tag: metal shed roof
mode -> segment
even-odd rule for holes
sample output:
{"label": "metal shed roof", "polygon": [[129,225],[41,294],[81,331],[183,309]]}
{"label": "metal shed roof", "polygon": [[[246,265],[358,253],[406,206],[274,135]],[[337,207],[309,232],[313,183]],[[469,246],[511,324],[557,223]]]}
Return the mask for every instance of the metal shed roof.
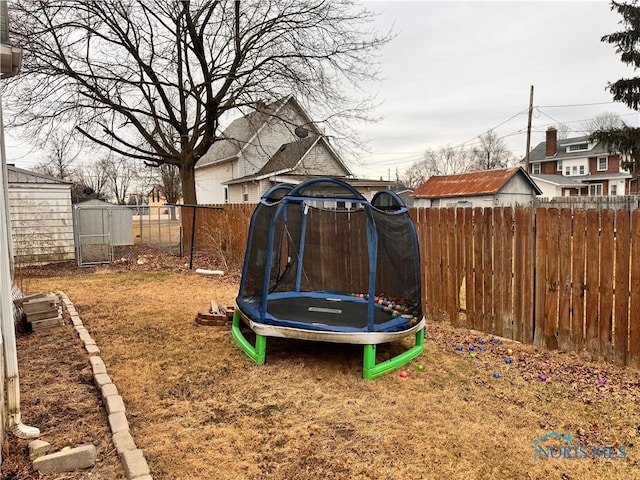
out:
{"label": "metal shed roof", "polygon": [[491,170],[444,176],[432,176],[423,184],[415,189],[412,196],[416,198],[433,198],[478,195],[488,195],[498,193],[504,186],[514,175],[519,174],[523,175],[536,193],[541,194],[540,190],[527,173],[520,167],[514,167],[512,168]]}

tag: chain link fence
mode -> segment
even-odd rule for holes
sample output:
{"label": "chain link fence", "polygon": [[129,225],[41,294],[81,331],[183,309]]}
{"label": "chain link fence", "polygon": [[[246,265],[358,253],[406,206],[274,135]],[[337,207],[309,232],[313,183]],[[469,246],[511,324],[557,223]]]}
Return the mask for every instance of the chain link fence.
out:
{"label": "chain link fence", "polygon": [[74,206],[74,233],[78,266],[87,266],[111,263],[117,260],[137,258],[141,259],[151,255],[155,252],[161,252],[179,255],[183,254],[181,213],[179,208],[168,206],[124,206],[93,203],[89,205],[82,204]]}

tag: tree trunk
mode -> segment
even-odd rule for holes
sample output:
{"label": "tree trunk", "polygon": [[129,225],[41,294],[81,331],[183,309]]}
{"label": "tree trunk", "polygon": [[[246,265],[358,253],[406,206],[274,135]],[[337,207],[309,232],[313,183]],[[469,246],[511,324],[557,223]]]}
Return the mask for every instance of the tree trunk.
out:
{"label": "tree trunk", "polygon": [[180,168],[180,175],[182,184],[183,200],[184,205],[196,205],[197,201],[195,183],[195,170],[194,166],[190,162],[186,162],[186,164],[182,164]]}

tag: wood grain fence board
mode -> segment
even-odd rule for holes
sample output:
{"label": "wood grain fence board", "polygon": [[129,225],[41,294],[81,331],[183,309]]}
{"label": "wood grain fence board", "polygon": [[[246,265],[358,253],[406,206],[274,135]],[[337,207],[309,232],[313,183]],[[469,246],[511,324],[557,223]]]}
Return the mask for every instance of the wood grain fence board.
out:
{"label": "wood grain fence board", "polygon": [[474,286],[475,290],[474,295],[475,304],[474,305],[474,320],[473,329],[482,330],[483,326],[483,322],[484,312],[483,308],[485,300],[483,286],[484,251],[483,246],[483,235],[484,217],[482,208],[474,208],[474,222],[473,226],[474,248]]}
{"label": "wood grain fence board", "polygon": [[524,300],[523,292],[525,281],[525,267],[526,243],[526,239],[522,231],[526,222],[525,208],[521,207],[516,207],[514,214],[514,251],[513,304],[513,317],[514,321],[513,330],[513,339],[520,341],[526,341],[524,338],[524,321],[523,304]]}
{"label": "wood grain fence board", "polygon": [[503,240],[504,220],[502,208],[493,208],[493,235],[492,256],[494,260],[494,266],[492,278],[493,280],[493,287],[492,291],[493,297],[493,303],[492,308],[494,315],[493,333],[499,336],[504,337],[502,304],[503,306],[503,263],[504,259],[503,254]]}
{"label": "wood grain fence board", "polygon": [[464,241],[465,275],[465,304],[467,324],[469,326],[474,324],[475,309],[474,266],[474,257],[473,218],[473,208],[464,208],[464,226],[463,233]]}
{"label": "wood grain fence board", "polygon": [[508,338],[514,339],[513,304],[513,209],[510,207],[504,207],[503,212],[504,223],[502,235],[503,241],[502,245],[503,263],[503,271],[501,284],[503,284],[503,299],[501,309],[502,313],[503,335]]}
{"label": "wood grain fence board", "polygon": [[457,267],[456,260],[456,253],[457,249],[456,245],[455,224],[455,209],[448,208],[443,211],[444,215],[445,231],[446,264],[443,269],[446,289],[443,300],[444,302],[443,306],[449,320],[453,325],[457,325],[457,316],[458,311],[457,307],[456,282]]}
{"label": "wood grain fence board", "polygon": [[545,309],[544,330],[545,346],[550,349],[558,349],[558,340],[557,336],[558,328],[559,274],[559,211],[556,207],[548,209],[547,224],[547,234],[546,251],[547,263],[545,283],[546,288],[545,299]]}
{"label": "wood grain fence board", "polygon": [[627,363],[629,324],[629,300],[630,272],[629,268],[630,262],[630,210],[616,210],[615,215],[615,273],[614,308],[614,357],[613,359],[616,364],[623,365]]}
{"label": "wood grain fence board", "polygon": [[522,292],[524,296],[522,311],[522,337],[523,341],[530,343],[534,343],[534,316],[535,286],[534,282],[535,274],[535,251],[536,247],[535,232],[535,209],[532,207],[526,207],[523,213],[523,227],[520,234],[523,236],[523,243],[526,252],[522,273],[524,279]]}
{"label": "wood grain fence board", "polygon": [[600,258],[600,273],[599,324],[600,354],[608,361],[612,360],[613,356],[613,298],[614,258],[614,210],[602,210],[601,215]]}
{"label": "wood grain fence board", "polygon": [[584,347],[584,322],[585,318],[584,314],[585,286],[585,249],[586,235],[585,231],[586,215],[586,210],[574,210],[573,215],[572,244],[572,288],[571,292],[572,296],[571,303],[572,314],[571,319],[571,342],[575,351],[580,352]]}
{"label": "wood grain fence board", "polygon": [[462,307],[462,300],[463,284],[465,281],[465,271],[466,265],[464,255],[464,245],[465,241],[464,230],[464,209],[460,207],[455,209],[455,227],[454,231],[456,244],[456,251],[455,255],[456,267],[455,271],[456,275],[455,279],[456,287],[456,293],[455,297],[456,303],[456,325],[460,326],[464,325],[463,319],[464,317],[460,314]]}
{"label": "wood grain fence board", "polygon": [[560,212],[559,237],[559,272],[558,335],[558,348],[564,351],[572,351],[571,336],[571,277],[572,245],[571,241],[572,217],[572,213],[570,209],[562,208]]}
{"label": "wood grain fence board", "polygon": [[547,279],[547,268],[546,257],[548,214],[548,210],[544,208],[537,208],[535,211],[535,273],[534,277],[535,281],[534,289],[535,293],[534,320],[533,328],[534,344],[541,346],[545,346],[545,332],[544,328],[545,322],[545,311],[547,287],[546,283]]}
{"label": "wood grain fence board", "polygon": [[432,249],[434,256],[433,266],[434,272],[434,281],[433,285],[434,291],[434,310],[435,314],[439,320],[442,318],[442,295],[443,291],[442,264],[443,237],[440,219],[440,209],[435,209],[433,212]]}
{"label": "wood grain fence board", "polygon": [[586,349],[593,355],[598,355],[600,350],[599,339],[598,319],[599,295],[599,270],[600,264],[599,255],[600,251],[599,246],[600,215],[598,210],[587,210],[586,219],[586,237],[585,254],[587,259],[586,264],[585,322],[586,338]]}
{"label": "wood grain fence board", "polygon": [[484,305],[482,319],[482,331],[489,333],[494,333],[493,298],[493,234],[493,209],[485,206],[483,216],[483,279]]}
{"label": "wood grain fence board", "polygon": [[634,210],[632,214],[631,223],[631,259],[630,294],[629,325],[629,355],[628,364],[636,367],[640,367],[640,210]]}
{"label": "wood grain fence board", "polygon": [[428,264],[429,270],[429,284],[428,289],[429,311],[430,317],[436,318],[439,307],[437,303],[437,289],[441,287],[441,279],[438,278],[438,273],[437,264],[440,260],[439,255],[440,251],[438,247],[437,235],[437,231],[439,227],[438,222],[437,209],[427,209],[427,220],[429,227],[429,233],[428,238],[429,260]]}

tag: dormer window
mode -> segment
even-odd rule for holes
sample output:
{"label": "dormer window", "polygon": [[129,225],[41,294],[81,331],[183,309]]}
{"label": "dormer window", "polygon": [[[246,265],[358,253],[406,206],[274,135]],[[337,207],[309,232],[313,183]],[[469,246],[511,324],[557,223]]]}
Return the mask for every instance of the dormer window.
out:
{"label": "dormer window", "polygon": [[589,149],[589,147],[588,143],[580,143],[578,144],[568,145],[566,151],[568,152],[585,151]]}

